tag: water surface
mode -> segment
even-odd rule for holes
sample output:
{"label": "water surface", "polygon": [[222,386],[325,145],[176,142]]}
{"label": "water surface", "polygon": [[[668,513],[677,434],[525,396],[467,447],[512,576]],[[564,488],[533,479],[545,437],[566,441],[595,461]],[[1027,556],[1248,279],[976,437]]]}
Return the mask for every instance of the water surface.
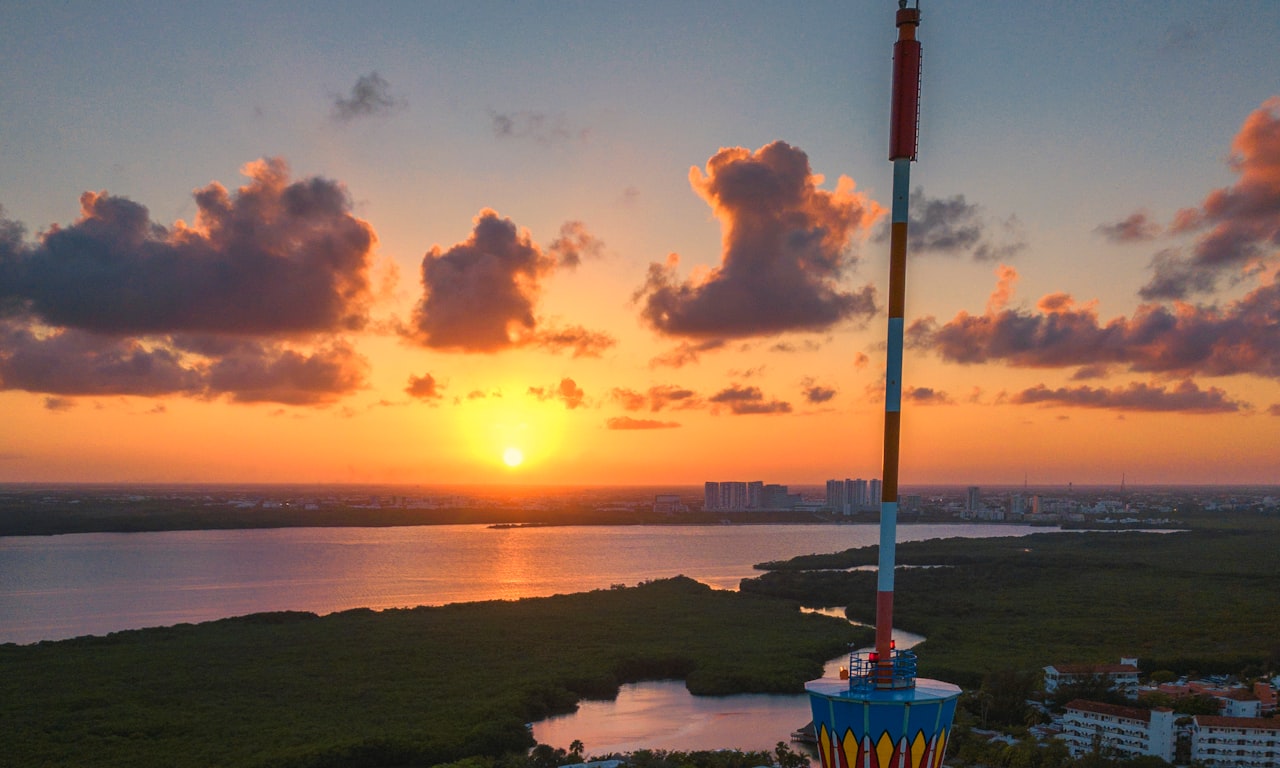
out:
{"label": "water surface", "polygon": [[[715,526],[577,526],[493,529],[478,524],[379,528],[305,528],[133,533],[102,533],[0,538],[0,642],[26,643],[137,628],[209,620],[264,611],[298,610],[322,614],[359,607],[376,609],[574,593],[684,574],[716,588],[736,589],[741,579],[755,575],[754,563],[875,544],[879,537],[875,525],[786,524]],[[1047,530],[1028,526],[951,524],[899,526],[900,542],[929,538],[1012,536]]]}

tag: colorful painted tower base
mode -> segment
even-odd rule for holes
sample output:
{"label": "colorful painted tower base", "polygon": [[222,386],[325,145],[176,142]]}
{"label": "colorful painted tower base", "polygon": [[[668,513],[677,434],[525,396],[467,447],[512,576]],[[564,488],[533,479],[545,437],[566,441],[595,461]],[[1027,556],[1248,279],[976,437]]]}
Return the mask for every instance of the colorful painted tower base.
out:
{"label": "colorful painted tower base", "polygon": [[875,653],[852,653],[847,678],[823,678],[807,683],[819,753],[823,768],[941,768],[960,690],[953,684],[915,677],[915,655],[909,651],[893,651],[892,680],[884,676],[885,665],[878,664]]}

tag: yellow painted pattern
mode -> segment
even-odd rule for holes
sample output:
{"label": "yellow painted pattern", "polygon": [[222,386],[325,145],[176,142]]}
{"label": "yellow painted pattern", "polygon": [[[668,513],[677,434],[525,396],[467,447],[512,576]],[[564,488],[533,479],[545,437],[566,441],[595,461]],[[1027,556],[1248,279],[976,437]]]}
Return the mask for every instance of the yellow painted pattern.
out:
{"label": "yellow painted pattern", "polygon": [[842,746],[845,762],[845,766],[849,768],[861,768],[858,761],[858,739],[851,729],[847,729],[842,742]]}
{"label": "yellow painted pattern", "polygon": [[825,724],[821,724],[818,736],[818,743],[821,762],[824,768],[835,768],[831,761],[832,755],[831,740],[830,735],[826,728]]}
{"label": "yellow painted pattern", "polygon": [[947,731],[943,730],[937,737],[937,744],[932,761],[933,765],[932,768],[941,768],[944,755],[947,743]]}
{"label": "yellow painted pattern", "polygon": [[887,731],[883,732],[875,747],[879,768],[891,768],[891,762],[894,750],[894,744],[892,738]]}
{"label": "yellow painted pattern", "polygon": [[923,731],[923,730],[917,732],[916,736],[912,743],[910,750],[910,764],[911,768],[923,768],[922,763],[922,759],[927,749],[928,744]]}

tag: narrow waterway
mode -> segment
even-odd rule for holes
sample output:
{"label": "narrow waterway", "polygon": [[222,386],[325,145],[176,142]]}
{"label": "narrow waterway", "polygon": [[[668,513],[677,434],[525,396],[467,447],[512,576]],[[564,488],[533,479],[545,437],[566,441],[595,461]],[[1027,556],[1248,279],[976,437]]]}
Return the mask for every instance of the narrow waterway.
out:
{"label": "narrow waterway", "polygon": [[[767,695],[751,694],[717,697],[691,696],[683,681],[651,681],[621,686],[618,696],[614,701],[583,701],[576,712],[533,723],[533,737],[540,743],[566,749],[575,740],[583,742],[587,755],[602,755],[639,749],[688,750],[722,749],[773,750],[779,741],[790,743],[791,733],[811,721],[808,695]],[[911,648],[923,640],[922,636],[895,629],[894,640],[899,648]],[[823,676],[835,677],[848,662],[847,653],[828,661]],[[827,608],[814,611],[843,618],[843,608]]]}

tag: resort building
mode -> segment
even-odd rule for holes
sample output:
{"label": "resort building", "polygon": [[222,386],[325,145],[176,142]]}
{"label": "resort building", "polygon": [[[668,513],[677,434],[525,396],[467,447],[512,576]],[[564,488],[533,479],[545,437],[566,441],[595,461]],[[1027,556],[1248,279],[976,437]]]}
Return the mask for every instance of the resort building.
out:
{"label": "resort building", "polygon": [[1072,756],[1076,758],[1093,753],[1110,753],[1122,757],[1149,755],[1173,762],[1176,741],[1175,716],[1172,710],[1165,708],[1148,710],[1083,700],[1072,700],[1066,707],[1061,738],[1065,741]]}
{"label": "resort building", "polygon": [[1191,760],[1214,768],[1275,768],[1280,765],[1280,722],[1272,718],[1246,718],[1202,715],[1194,717],[1191,732]]}
{"label": "resort building", "polygon": [[[1262,682],[1255,684],[1252,688],[1239,685],[1231,686],[1216,685],[1198,681],[1180,683],[1166,683],[1156,686],[1153,690],[1176,699],[1192,696],[1202,696],[1212,698],[1217,702],[1218,714],[1229,717],[1242,718],[1255,718],[1275,713],[1275,693],[1269,684]],[[1148,688],[1139,693],[1140,697]]]}
{"label": "resort building", "polygon": [[1119,691],[1131,698],[1135,698],[1139,682],[1139,672],[1136,658],[1122,658],[1120,664],[1061,664],[1051,665],[1044,668],[1045,677],[1044,686],[1047,693],[1053,693],[1061,686],[1082,683],[1094,678],[1102,678],[1109,681],[1111,689]]}

